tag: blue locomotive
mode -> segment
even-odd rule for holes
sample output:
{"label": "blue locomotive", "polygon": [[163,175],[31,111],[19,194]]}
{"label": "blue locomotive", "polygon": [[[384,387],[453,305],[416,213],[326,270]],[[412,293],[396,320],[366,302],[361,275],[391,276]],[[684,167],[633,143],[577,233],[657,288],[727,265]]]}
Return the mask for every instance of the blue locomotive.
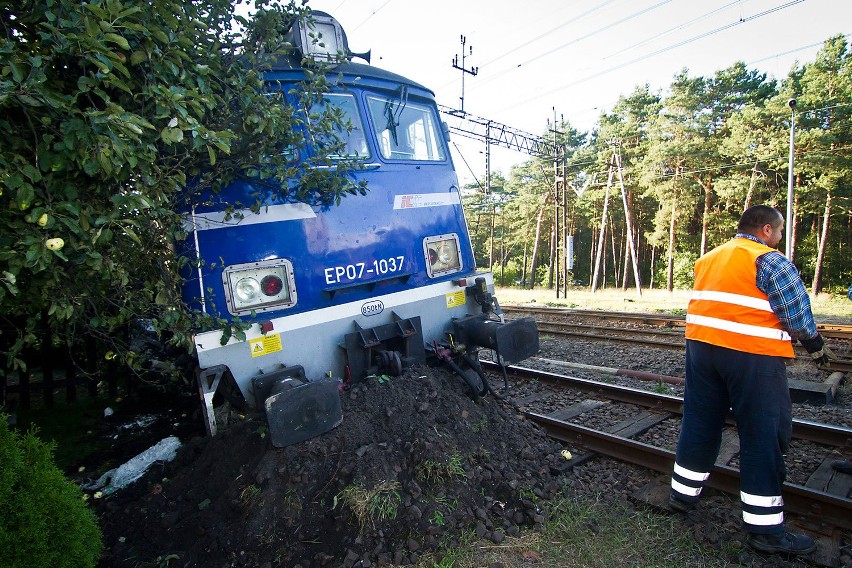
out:
{"label": "blue locomotive", "polygon": [[238,180],[188,214],[189,246],[199,265],[186,279],[184,296],[189,305],[224,318],[236,317],[250,325],[244,334],[224,335],[221,329],[196,334],[195,343],[201,372],[198,378],[210,432],[214,434],[213,397],[217,391],[266,413],[273,443],[280,448],[331,429],[342,421],[339,385],[376,375],[399,375],[406,366],[431,360],[445,363],[470,385],[474,397],[490,390],[478,363],[477,348],[492,348],[503,366],[519,361],[538,351],[538,331],[532,318],[505,322],[493,294],[491,273],[477,272],[448,143],[448,134],[430,90],[397,74],[353,62],[343,29],[332,16],[313,11],[312,18],[294,23],[291,40],[302,52],[296,60],[283,60],[266,73],[267,88],[291,92],[305,77],[300,55],[329,59],[337,52],[348,55],[329,74],[334,87],[315,106],[334,105],[351,123],[352,129],[343,133],[346,156],[361,163],[351,175],[366,183],[366,195],[347,196],[339,205],[318,205],[267,197],[258,211],[234,210],[235,204],[251,203],[265,188],[250,180]]}

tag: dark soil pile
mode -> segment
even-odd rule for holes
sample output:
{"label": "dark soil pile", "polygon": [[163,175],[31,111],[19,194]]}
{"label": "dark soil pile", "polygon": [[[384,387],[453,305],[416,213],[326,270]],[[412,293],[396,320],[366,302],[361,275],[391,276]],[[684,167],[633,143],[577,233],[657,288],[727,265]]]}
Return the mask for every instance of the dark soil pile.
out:
{"label": "dark soil pile", "polygon": [[368,380],[342,392],[343,423],[334,430],[302,443],[278,450],[269,443],[264,416],[231,414],[231,424],[214,438],[198,436],[186,441],[173,462],[158,465],[133,486],[95,502],[101,520],[106,550],[101,566],[157,565],[218,567],[231,566],[366,566],[411,564],[443,547],[452,549],[460,535],[473,533],[497,543],[545,520],[535,502],[552,498],[560,491],[560,446],[527,420],[519,420],[514,407],[491,396],[475,403],[461,379],[443,370],[423,367],[409,370],[401,377]]}

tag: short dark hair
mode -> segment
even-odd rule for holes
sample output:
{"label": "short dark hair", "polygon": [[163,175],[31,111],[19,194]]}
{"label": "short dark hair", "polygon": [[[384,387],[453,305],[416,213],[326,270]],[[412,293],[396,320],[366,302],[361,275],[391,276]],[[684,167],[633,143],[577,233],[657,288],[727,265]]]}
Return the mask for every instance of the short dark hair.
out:
{"label": "short dark hair", "polygon": [[764,205],[756,205],[746,210],[742,215],[738,223],[737,231],[743,233],[747,233],[751,234],[757,231],[767,224],[769,224],[774,228],[779,226],[785,220],[780,211],[772,207]]}

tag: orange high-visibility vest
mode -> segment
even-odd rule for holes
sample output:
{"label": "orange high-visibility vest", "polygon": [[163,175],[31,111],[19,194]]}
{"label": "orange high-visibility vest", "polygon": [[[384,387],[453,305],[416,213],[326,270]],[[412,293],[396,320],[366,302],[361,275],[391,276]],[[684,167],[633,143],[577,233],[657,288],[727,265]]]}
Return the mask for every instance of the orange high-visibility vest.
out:
{"label": "orange high-visibility vest", "polygon": [[701,257],[695,264],[695,285],[688,307],[686,319],[686,338],[745,352],[759,354],[793,358],[794,354],[790,335],[784,330],[778,318],[771,309],[767,296],[756,285],[756,261],[759,256],[775,250],[763,244],[744,238],[735,238]]}

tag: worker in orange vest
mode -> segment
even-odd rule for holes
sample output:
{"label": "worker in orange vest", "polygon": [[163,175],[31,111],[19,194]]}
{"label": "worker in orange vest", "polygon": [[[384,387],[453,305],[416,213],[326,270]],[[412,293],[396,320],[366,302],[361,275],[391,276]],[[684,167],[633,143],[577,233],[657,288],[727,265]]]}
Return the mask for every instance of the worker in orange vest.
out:
{"label": "worker in orange vest", "polygon": [[785,531],[781,490],[786,474],[784,456],[791,438],[792,424],[791,405],[786,372],[786,360],[794,357],[792,340],[799,340],[819,366],[834,358],[817,330],[807,293],[795,266],[775,248],[783,236],[784,218],[778,210],[762,204],[747,209],[740,218],[735,237],[701,257],[695,264],[695,282],[686,317],[686,378],[683,419],[671,483],[670,507],[684,513],[695,505],[718,455],[725,419],[730,409],[735,416],[740,443],[740,490],[743,525],[751,547],[767,553],[807,554],[816,548],[811,536]]}
{"label": "worker in orange vest", "polygon": [[[852,459],[846,458],[848,459],[837,460],[832,463],[832,467],[837,471],[848,474],[852,474]],[[850,301],[852,301],[852,285],[850,285],[847,292],[847,296]]]}

